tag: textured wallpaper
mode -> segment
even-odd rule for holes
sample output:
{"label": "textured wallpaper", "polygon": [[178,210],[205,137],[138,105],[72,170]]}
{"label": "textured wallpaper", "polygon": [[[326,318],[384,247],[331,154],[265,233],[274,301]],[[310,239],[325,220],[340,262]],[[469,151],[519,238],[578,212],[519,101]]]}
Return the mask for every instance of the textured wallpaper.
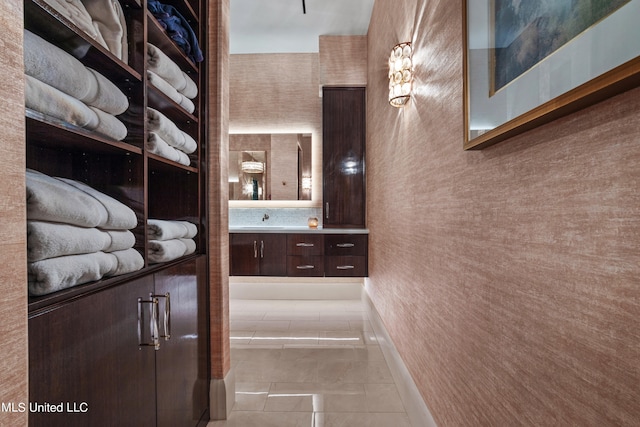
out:
{"label": "textured wallpaper", "polygon": [[[565,426],[637,425],[640,412],[640,191],[640,88],[631,91],[477,153],[463,151],[463,45],[462,2],[411,0],[376,0],[368,36],[367,195],[368,226],[370,230],[369,279],[365,282],[373,301],[439,426]],[[414,100],[404,109],[389,107],[386,60],[394,43],[412,40],[416,57]]]}

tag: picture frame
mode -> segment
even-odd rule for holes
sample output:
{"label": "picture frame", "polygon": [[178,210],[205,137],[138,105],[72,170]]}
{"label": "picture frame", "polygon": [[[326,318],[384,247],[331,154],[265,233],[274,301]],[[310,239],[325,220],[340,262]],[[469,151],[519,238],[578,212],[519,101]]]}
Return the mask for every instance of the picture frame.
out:
{"label": "picture frame", "polygon": [[[482,149],[628,90],[640,85],[640,28],[635,17],[640,16],[640,0],[581,0],[577,2],[555,2],[573,5],[571,10],[541,10],[540,2],[526,2],[515,0],[463,0],[464,36],[464,106],[465,127],[464,150]],[[596,11],[585,18],[575,10],[582,8]],[[521,5],[531,6],[530,10],[522,10]],[[513,64],[514,57],[522,63]]]}

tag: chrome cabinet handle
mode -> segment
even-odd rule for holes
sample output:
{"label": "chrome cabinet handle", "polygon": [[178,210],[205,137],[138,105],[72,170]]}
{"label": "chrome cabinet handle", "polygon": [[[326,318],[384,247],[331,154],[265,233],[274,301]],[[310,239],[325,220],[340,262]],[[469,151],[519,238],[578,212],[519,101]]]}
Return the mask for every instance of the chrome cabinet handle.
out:
{"label": "chrome cabinet handle", "polygon": [[160,338],[163,338],[168,341],[171,337],[171,322],[170,318],[171,314],[170,303],[170,293],[168,292],[163,295],[151,295],[152,298],[165,298],[164,317],[163,323],[164,331],[164,335],[159,335]]}
{"label": "chrome cabinet handle", "polygon": [[297,243],[296,246],[299,247],[314,247],[314,244],[312,243]]}
{"label": "chrome cabinet handle", "polygon": [[302,270],[314,269],[315,268],[314,265],[300,265],[296,267],[297,269]]}
{"label": "chrome cabinet handle", "polygon": [[260,252],[260,257],[263,258],[264,258],[264,241],[261,241]]}
{"label": "chrome cabinet handle", "polygon": [[257,252],[257,241],[254,240],[253,244],[254,250],[254,258],[257,258],[258,257]]}
{"label": "chrome cabinet handle", "polygon": [[[152,297],[151,300],[143,300],[142,298],[138,298],[138,338],[139,348],[146,347],[152,347],[156,350],[160,350],[159,333],[158,305],[159,303],[158,298]],[[151,307],[150,311],[151,313],[149,322],[150,334],[150,342],[143,342],[143,330],[144,316],[143,305],[148,303]]]}
{"label": "chrome cabinet handle", "polygon": [[340,266],[335,267],[339,270],[348,270],[353,269],[356,267],[352,265],[343,265],[341,266]]}
{"label": "chrome cabinet handle", "polygon": [[326,219],[329,219],[329,202],[326,202],[325,205],[325,215]]}
{"label": "chrome cabinet handle", "polygon": [[355,244],[351,243],[342,243],[335,245],[340,248],[351,248],[355,246]]}

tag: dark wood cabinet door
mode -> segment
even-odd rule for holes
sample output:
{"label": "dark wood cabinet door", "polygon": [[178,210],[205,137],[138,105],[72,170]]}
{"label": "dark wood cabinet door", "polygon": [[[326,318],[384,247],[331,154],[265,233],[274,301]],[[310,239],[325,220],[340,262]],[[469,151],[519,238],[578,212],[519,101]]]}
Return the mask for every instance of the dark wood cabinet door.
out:
{"label": "dark wood cabinet door", "polygon": [[170,427],[177,426],[196,426],[207,410],[208,402],[208,384],[207,359],[208,355],[207,338],[206,309],[203,304],[198,304],[199,300],[204,301],[206,293],[206,280],[203,273],[206,266],[205,256],[167,269],[155,274],[155,294],[160,300],[159,309],[161,334],[166,336],[160,338],[160,349],[156,351],[157,417],[157,425]]}
{"label": "dark wood cabinet door", "polygon": [[324,227],[364,227],[365,223],[365,141],[366,137],[365,116],[365,89],[361,87],[349,87],[345,88],[327,87],[323,89],[323,221]]}
{"label": "dark wood cabinet door", "polygon": [[[139,347],[139,338],[144,341],[149,340],[150,330],[150,304],[138,304],[138,297],[148,301],[153,291],[153,281],[151,277],[146,277],[67,302],[42,313],[33,313],[29,320],[29,397],[32,405],[61,405],[62,412],[29,412],[29,426],[63,427],[84,426],[156,426],[155,379],[155,347]],[[139,336],[138,305],[142,308],[141,330],[143,337]]]}
{"label": "dark wood cabinet door", "polygon": [[254,276],[260,274],[259,248],[260,242],[260,235],[254,234],[237,233],[230,235],[230,274],[236,276]]}
{"label": "dark wood cabinet door", "polygon": [[287,260],[286,256],[287,252],[287,241],[286,234],[275,234],[265,233],[259,235],[259,247],[260,269],[260,275],[265,276],[286,276],[287,270]]}

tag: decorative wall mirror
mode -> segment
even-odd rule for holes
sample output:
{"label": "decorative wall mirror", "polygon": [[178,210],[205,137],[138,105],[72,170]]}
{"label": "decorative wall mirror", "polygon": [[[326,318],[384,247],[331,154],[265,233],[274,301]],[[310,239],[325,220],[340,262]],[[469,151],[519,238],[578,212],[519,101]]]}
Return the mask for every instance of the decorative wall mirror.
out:
{"label": "decorative wall mirror", "polygon": [[236,201],[258,202],[277,201],[312,201],[313,180],[312,137],[311,133],[264,133],[262,134],[229,134],[229,202]]}

